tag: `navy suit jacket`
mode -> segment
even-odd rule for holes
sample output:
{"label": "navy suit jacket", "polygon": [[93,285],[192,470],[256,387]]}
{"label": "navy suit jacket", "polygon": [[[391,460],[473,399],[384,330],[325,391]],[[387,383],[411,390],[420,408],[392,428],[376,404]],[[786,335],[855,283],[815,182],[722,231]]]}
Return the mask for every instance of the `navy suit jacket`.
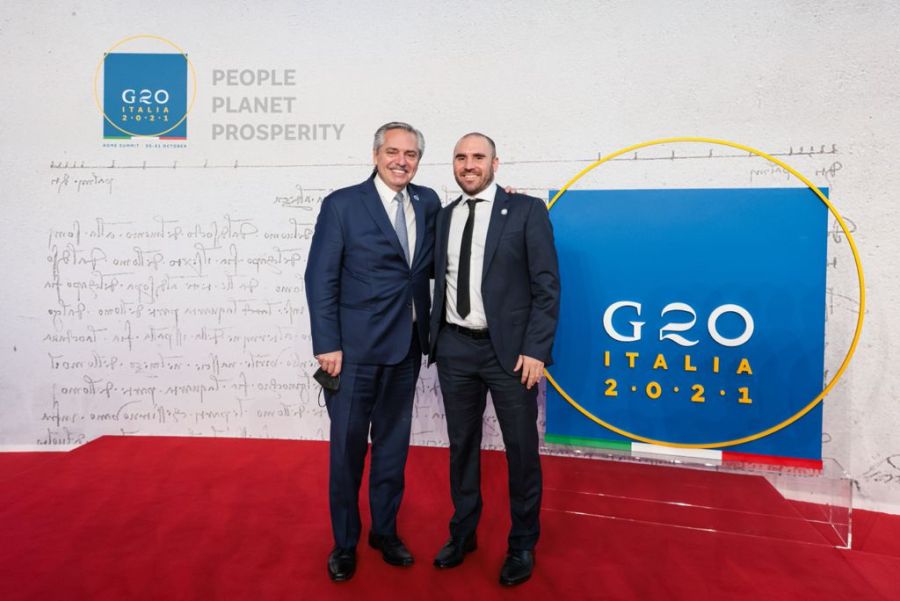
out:
{"label": "navy suit jacket", "polygon": [[397,364],[408,354],[412,337],[412,308],[415,304],[418,335],[422,350],[427,350],[430,298],[430,279],[433,273],[434,224],[441,205],[436,193],[429,188],[408,184],[407,189],[415,212],[416,239],[412,266],[408,265],[396,233],[375,187],[374,175],[363,183],[334,191],[323,200],[311,244],[305,276],[306,289],[314,355],[341,350],[345,362],[369,364]]}
{"label": "navy suit jacket", "polygon": [[[498,186],[490,218],[486,241],[481,288],[491,343],[501,366],[511,375],[520,354],[541,360],[547,365],[552,364],[552,345],[558,321],[560,293],[558,265],[551,224],[546,206],[541,199],[520,194],[508,194]],[[461,197],[443,209],[438,215],[436,228],[434,305],[431,317],[431,337],[430,362],[434,362],[437,336],[444,318],[446,289],[447,253],[451,216]]]}

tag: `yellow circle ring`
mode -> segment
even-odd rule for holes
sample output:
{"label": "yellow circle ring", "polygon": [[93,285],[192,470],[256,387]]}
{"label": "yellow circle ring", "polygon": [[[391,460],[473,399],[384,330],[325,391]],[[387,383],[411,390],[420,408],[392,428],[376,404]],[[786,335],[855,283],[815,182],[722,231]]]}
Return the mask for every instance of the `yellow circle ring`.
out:
{"label": "yellow circle ring", "polygon": [[[197,91],[197,79],[194,67],[186,53],[174,43],[162,37],[150,34],[140,34],[120,40],[107,50],[101,58],[96,68],[93,83],[93,95],[98,109],[106,121],[115,128],[124,134],[135,137],[160,137],[178,127],[187,117],[193,107]],[[185,59],[189,67],[194,84],[190,102],[184,115],[171,127],[163,131],[153,134],[138,134],[124,129],[118,125],[108,116],[104,110],[98,94],[98,83],[100,72],[106,56],[120,46],[133,40],[142,38],[151,39],[163,42],[178,51]]]}
{"label": "yellow circle ring", "polygon": [[586,417],[598,424],[625,437],[642,442],[681,448],[716,448],[736,445],[760,439],[791,425],[805,415],[821,402],[836,384],[847,368],[855,351],[861,334],[865,310],[865,291],[863,271],[858,251],[854,240],[844,220],[829,200],[811,181],[786,163],[762,151],[740,144],[719,139],[700,137],[673,137],[653,140],[637,144],[624,148],[598,160],[582,170],[566,183],[551,200],[548,206],[549,211],[567,190],[585,175],[602,164],[624,154],[646,147],[671,143],[692,142],[719,145],[742,150],[763,158],[783,168],[808,186],[819,198],[834,216],[850,244],[857,272],[860,296],[858,317],[854,334],[849,348],[839,368],[820,394],[795,414],[781,422],[761,432],[733,440],[711,443],[682,443],[663,441],[642,436],[616,427],[600,419],[579,404],[567,394],[545,368],[544,373],[548,381],[565,400]]}

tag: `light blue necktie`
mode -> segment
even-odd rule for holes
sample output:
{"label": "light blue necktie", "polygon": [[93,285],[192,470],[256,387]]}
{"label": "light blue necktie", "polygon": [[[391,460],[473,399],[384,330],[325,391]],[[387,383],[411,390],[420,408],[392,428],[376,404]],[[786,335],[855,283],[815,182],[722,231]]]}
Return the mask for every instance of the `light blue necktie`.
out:
{"label": "light blue necktie", "polygon": [[395,213],[393,225],[398,237],[401,246],[408,264],[410,264],[410,252],[405,212],[403,202],[403,197],[402,193],[398,192],[393,199],[397,204],[397,208]]}

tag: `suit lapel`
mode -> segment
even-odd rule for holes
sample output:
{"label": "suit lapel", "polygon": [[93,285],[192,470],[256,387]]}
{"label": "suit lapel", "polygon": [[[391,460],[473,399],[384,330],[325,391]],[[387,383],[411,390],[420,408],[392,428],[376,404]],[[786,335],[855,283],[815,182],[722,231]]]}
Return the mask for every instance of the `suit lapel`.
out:
{"label": "suit lapel", "polygon": [[363,203],[373,219],[399,255],[406,261],[406,257],[393,226],[388,217],[374,183],[374,178],[371,178],[363,184]]}
{"label": "suit lapel", "polygon": [[415,215],[416,231],[416,239],[412,257],[414,265],[420,259],[427,227],[425,221],[425,215],[424,208],[419,200],[418,190],[411,185],[408,185],[407,188]]}
{"label": "suit lapel", "polygon": [[491,213],[485,245],[482,282],[489,270],[489,266],[498,247],[499,241],[507,220],[509,197],[503,189],[497,186],[497,189]]}
{"label": "suit lapel", "polygon": [[439,263],[436,267],[436,274],[439,274],[443,280],[446,276],[448,261],[449,233],[454,210],[463,197],[461,195],[439,214],[440,220],[440,226],[437,233],[437,243],[441,253],[439,257]]}

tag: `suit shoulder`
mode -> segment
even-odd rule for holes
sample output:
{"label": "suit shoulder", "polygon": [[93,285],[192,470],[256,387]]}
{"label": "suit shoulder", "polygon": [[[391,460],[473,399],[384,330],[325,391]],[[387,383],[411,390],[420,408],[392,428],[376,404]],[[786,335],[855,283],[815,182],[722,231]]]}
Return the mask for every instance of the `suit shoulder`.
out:
{"label": "suit shoulder", "polygon": [[548,214],[548,207],[544,200],[540,198],[523,194],[508,194],[508,201],[512,207],[520,207],[528,215],[537,215],[539,218]]}
{"label": "suit shoulder", "polygon": [[546,208],[547,204],[543,199],[536,197],[528,195],[518,193],[508,194],[508,198],[510,202],[515,202],[528,203],[534,205],[540,205]]}
{"label": "suit shoulder", "polygon": [[361,183],[333,190],[323,200],[323,205],[331,205],[336,207],[342,207],[350,203],[357,202],[361,196],[365,195],[367,188],[367,184],[371,185],[369,180]]}
{"label": "suit shoulder", "polygon": [[353,196],[362,193],[370,182],[369,180],[349,186],[336,189],[329,193],[328,197],[334,197],[339,198]]}

